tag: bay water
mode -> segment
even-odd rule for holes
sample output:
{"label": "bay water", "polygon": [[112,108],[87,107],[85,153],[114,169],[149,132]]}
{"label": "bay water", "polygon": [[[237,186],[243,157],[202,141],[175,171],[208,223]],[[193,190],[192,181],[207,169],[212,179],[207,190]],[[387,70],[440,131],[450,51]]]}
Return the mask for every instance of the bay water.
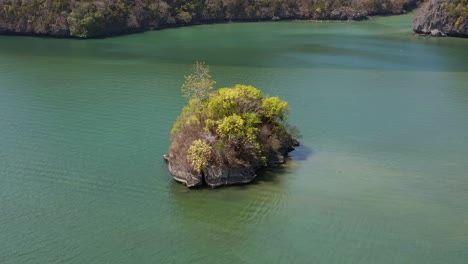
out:
{"label": "bay water", "polygon": [[[283,22],[206,25],[165,30],[99,40],[79,40],[21,37],[0,37],[0,263],[468,263],[468,39],[420,37],[412,34],[410,15],[377,18],[364,22],[338,23]],[[210,66],[218,87],[228,87],[239,83],[253,85],[269,96],[279,96],[290,103],[289,122],[302,130],[301,147],[291,153],[291,159],[283,168],[261,172],[253,184],[215,189],[204,188],[191,190],[173,181],[162,159],[170,144],[169,130],[185,103],[179,88],[194,61],[204,61]]]}

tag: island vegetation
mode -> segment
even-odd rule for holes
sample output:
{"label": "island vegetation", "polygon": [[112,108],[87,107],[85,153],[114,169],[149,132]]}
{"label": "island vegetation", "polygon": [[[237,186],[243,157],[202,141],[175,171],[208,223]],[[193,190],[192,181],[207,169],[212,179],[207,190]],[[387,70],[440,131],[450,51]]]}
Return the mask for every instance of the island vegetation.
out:
{"label": "island vegetation", "polygon": [[75,37],[80,38],[101,37],[181,25],[233,21],[276,20],[285,19],[342,20],[362,20],[372,15],[379,15],[400,14],[415,7],[420,0],[1,0],[0,5],[0,33],[7,34],[45,35],[59,37]]}
{"label": "island vegetation", "polygon": [[182,86],[183,95],[188,99],[188,104],[174,123],[171,133],[171,145],[169,149],[169,155],[165,156],[168,162],[169,170],[176,180],[185,184],[190,187],[205,183],[212,187],[230,184],[247,183],[254,179],[259,168],[266,166],[274,167],[284,162],[285,156],[299,144],[297,140],[298,134],[297,129],[290,127],[286,121],[288,110],[288,103],[277,97],[267,97],[259,90],[252,86],[239,84],[228,88],[214,89],[215,83],[211,78],[208,65],[197,62],[193,67],[192,73],[186,77],[186,81]]}

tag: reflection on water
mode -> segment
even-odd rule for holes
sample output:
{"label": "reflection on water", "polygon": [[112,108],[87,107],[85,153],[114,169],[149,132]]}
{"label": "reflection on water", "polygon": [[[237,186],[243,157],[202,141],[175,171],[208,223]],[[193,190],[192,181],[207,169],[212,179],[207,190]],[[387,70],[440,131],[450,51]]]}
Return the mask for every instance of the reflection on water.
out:
{"label": "reflection on water", "polygon": [[311,148],[303,144],[295,148],[295,150],[289,153],[290,158],[294,161],[305,161],[311,157],[314,153],[312,149]]}

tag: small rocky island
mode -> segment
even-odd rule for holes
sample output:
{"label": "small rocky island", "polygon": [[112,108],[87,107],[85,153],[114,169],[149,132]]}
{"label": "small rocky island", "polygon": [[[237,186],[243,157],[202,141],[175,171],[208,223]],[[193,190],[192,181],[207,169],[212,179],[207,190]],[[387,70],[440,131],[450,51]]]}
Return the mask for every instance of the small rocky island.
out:
{"label": "small rocky island", "polygon": [[297,129],[289,127],[285,120],[288,109],[288,103],[277,97],[267,97],[259,90],[251,86],[239,85],[229,88],[213,89],[215,84],[210,75],[208,66],[197,62],[194,66],[191,74],[185,77],[186,81],[182,86],[183,96],[190,100],[174,124],[171,133],[171,145],[169,149],[169,154],[164,156],[167,162],[169,170],[175,180],[191,187],[205,184],[211,187],[216,187],[226,185],[248,183],[256,177],[256,171],[263,167],[275,167],[285,162],[285,158],[289,152],[299,145],[297,138]]}

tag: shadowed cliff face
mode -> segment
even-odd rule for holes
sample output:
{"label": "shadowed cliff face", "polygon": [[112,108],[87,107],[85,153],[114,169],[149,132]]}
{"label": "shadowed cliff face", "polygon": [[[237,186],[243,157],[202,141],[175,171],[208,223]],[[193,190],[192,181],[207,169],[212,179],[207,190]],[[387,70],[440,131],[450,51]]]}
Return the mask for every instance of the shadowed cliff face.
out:
{"label": "shadowed cliff face", "polygon": [[424,4],[415,17],[413,23],[413,29],[416,33],[425,34],[436,36],[445,36],[468,37],[468,0],[429,0]]}
{"label": "shadowed cliff face", "polygon": [[45,35],[59,37],[76,37],[80,38],[101,37],[180,25],[216,22],[293,19],[344,20],[362,20],[372,15],[400,14],[416,6],[417,0],[263,0],[259,1],[239,0],[107,0],[103,1],[91,0],[1,0],[0,5],[0,34]]}

